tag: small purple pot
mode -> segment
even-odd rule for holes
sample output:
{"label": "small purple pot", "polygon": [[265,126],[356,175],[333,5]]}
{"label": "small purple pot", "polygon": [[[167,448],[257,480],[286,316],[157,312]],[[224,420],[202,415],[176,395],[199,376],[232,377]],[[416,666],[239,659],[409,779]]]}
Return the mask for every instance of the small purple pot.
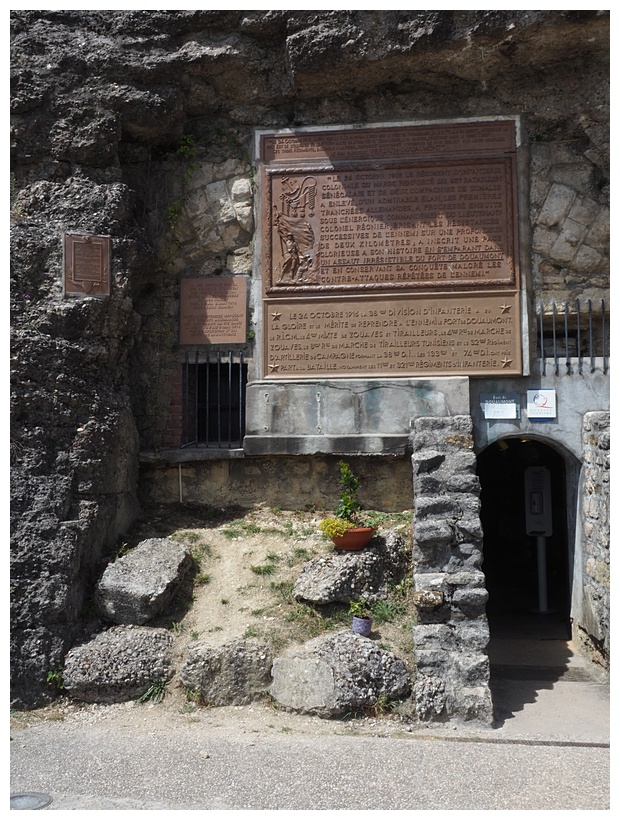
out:
{"label": "small purple pot", "polygon": [[353,616],[352,623],[352,631],[357,634],[367,637],[370,635],[372,627],[372,617],[364,617]]}

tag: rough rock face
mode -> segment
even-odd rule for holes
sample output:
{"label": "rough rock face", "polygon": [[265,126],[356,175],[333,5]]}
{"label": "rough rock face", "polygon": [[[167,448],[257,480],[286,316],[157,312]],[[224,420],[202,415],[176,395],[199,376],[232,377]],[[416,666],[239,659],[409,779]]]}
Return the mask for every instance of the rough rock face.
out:
{"label": "rough rock face", "polygon": [[304,567],[293,588],[293,598],[319,605],[336,602],[347,603],[353,600],[362,600],[370,602],[387,597],[389,583],[397,583],[403,579],[409,563],[409,558],[404,540],[395,531],[390,531],[383,535],[374,536],[369,545],[360,551],[346,552],[335,552],[312,559]]}
{"label": "rough rock face", "polygon": [[283,707],[328,718],[335,717],[374,705],[380,697],[390,700],[397,700],[406,697],[410,693],[411,683],[410,676],[403,661],[378,646],[373,641],[349,631],[343,631],[330,636],[318,638],[306,643],[301,650],[292,655],[276,658],[273,665],[271,695]]}
{"label": "rough rock face", "polygon": [[116,703],[141,697],[155,681],[169,681],[173,674],[171,652],[173,637],[167,630],[130,625],[114,627],[91,640],[70,650],[65,660],[63,680],[66,693],[77,700],[94,703]]}
{"label": "rough rock face", "polygon": [[[536,296],[589,295],[607,288],[608,263],[604,224],[609,192],[608,77],[609,14],[605,11],[128,11],[15,10],[11,12],[11,282],[12,630],[11,644],[12,704],[17,707],[39,705],[51,697],[44,681],[79,632],[82,605],[93,589],[101,556],[137,514],[138,449],[158,448],[165,436],[170,398],[167,385],[176,360],[179,276],[251,272],[252,129],[524,113],[530,161],[534,250],[531,261]],[[62,298],[62,236],[66,231],[112,237],[111,297]]]}
{"label": "rough rock face", "polygon": [[209,706],[241,705],[265,698],[271,681],[272,656],[268,646],[253,640],[237,639],[226,644],[220,645],[204,643],[190,647],[181,672],[181,679],[184,686],[199,693],[202,701]]}
{"label": "rough rock face", "polygon": [[140,543],[136,548],[107,567],[97,585],[95,592],[95,599],[103,616],[116,624],[143,624],[152,619],[168,605],[181,585],[192,563],[191,551],[186,546],[170,539],[160,538],[150,538]]}

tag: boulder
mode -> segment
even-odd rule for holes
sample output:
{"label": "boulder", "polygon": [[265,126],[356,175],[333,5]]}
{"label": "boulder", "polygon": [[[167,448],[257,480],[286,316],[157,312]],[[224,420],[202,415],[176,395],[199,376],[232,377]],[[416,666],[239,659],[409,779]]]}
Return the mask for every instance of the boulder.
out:
{"label": "boulder", "polygon": [[96,587],[95,599],[103,616],[118,624],[144,624],[166,608],[180,587],[192,563],[189,547],[170,539],[162,538],[151,538],[141,542],[136,548],[107,567]]}
{"label": "boulder", "polygon": [[275,658],[272,673],[273,681],[270,692],[277,703],[288,709],[327,718],[337,717],[372,706],[381,698],[390,701],[404,698],[411,692],[411,679],[404,662],[393,654],[382,649],[371,640],[347,630],[307,642],[302,649],[289,656]]}
{"label": "boulder", "polygon": [[210,706],[241,705],[262,699],[267,695],[271,679],[272,655],[267,646],[254,640],[237,639],[225,644],[202,643],[191,647],[181,671],[181,680],[184,686],[199,693],[203,702]]}
{"label": "boulder", "polygon": [[293,595],[297,599],[320,605],[336,602],[346,603],[359,599],[371,602],[387,597],[389,583],[397,583],[405,577],[409,558],[404,539],[394,531],[389,531],[383,535],[375,536],[366,548],[356,552],[333,552],[311,560],[304,567],[294,586]]}
{"label": "boulder", "polygon": [[114,703],[140,698],[153,683],[169,681],[173,674],[171,654],[173,635],[166,630],[132,625],[114,627],[83,644],[72,648],[66,656],[63,674],[63,682],[66,693],[74,699],[90,703]]}

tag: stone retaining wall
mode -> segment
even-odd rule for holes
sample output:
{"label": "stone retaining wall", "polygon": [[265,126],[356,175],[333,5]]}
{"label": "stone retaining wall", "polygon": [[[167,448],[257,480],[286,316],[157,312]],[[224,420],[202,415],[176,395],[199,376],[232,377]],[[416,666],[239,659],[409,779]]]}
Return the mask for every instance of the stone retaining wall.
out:
{"label": "stone retaining wall", "polygon": [[583,425],[583,565],[582,610],[584,623],[576,628],[578,638],[584,649],[588,650],[595,660],[607,665],[609,661],[610,634],[610,467],[609,460],[610,438],[610,414],[605,412],[592,412],[584,414]]}
{"label": "stone retaining wall", "polygon": [[485,607],[488,597],[482,570],[482,531],[480,519],[480,483],[475,471],[476,459],[473,449],[472,422],[470,417],[462,415],[449,418],[430,417],[417,419],[414,425],[413,446],[413,482],[415,511],[413,549],[415,596],[418,612],[418,625],[414,627],[416,675],[415,692],[417,713],[422,720],[456,718],[480,721],[489,725],[492,720],[492,703],[489,685],[489,662],[485,652],[489,637]]}

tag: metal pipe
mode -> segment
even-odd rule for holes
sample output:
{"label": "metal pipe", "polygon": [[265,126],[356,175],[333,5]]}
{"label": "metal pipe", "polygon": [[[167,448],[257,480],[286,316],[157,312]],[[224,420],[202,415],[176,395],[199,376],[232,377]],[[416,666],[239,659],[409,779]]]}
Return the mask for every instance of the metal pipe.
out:
{"label": "metal pipe", "polygon": [[595,369],[594,355],[593,336],[592,306],[592,302],[591,299],[588,299],[589,323],[589,339],[590,361],[590,367],[592,373]]}
{"label": "metal pipe", "polygon": [[228,367],[228,448],[232,448],[232,370],[233,354],[231,350],[228,351],[229,356]]}
{"label": "metal pipe", "polygon": [[241,350],[239,358],[239,410],[238,417],[239,445],[241,448],[243,437],[243,384],[244,380],[243,375],[243,351]]}
{"label": "metal pipe", "polygon": [[559,365],[557,351],[556,328],[557,309],[555,300],[552,304],[552,321],[553,343],[553,350],[555,373],[557,376],[559,373]]}
{"label": "metal pipe", "polygon": [[217,379],[216,383],[217,389],[217,424],[218,444],[218,448],[221,448],[221,387],[220,383],[221,375],[221,351],[217,350]]}
{"label": "metal pipe", "polygon": [[577,341],[578,363],[578,371],[581,376],[582,373],[582,362],[581,339],[580,306],[580,300],[576,298],[577,320]]}
{"label": "metal pipe", "polygon": [[605,375],[607,372],[607,356],[606,352],[607,348],[606,331],[605,300],[604,302],[604,298],[601,302],[602,328],[602,340],[603,372]]}
{"label": "metal pipe", "polygon": [[565,351],[565,361],[567,370],[567,374],[571,372],[571,366],[569,350],[568,341],[568,302],[564,300],[564,329]]}
{"label": "metal pipe", "polygon": [[199,370],[199,363],[198,350],[195,353],[194,380],[194,446],[197,446],[198,442],[199,429],[198,410],[199,384],[198,376]]}
{"label": "metal pipe", "polygon": [[205,427],[204,431],[205,441],[205,446],[209,447],[209,428],[210,412],[209,403],[210,381],[210,355],[207,350],[205,365]]}
{"label": "metal pipe", "polygon": [[540,304],[540,311],[539,315],[540,321],[540,347],[541,367],[542,375],[546,375],[546,364],[545,357],[544,340],[543,323],[544,305],[541,299]]}
{"label": "metal pipe", "polygon": [[189,363],[188,352],[185,353],[183,368],[183,391],[184,395],[183,408],[183,422],[182,445],[183,447],[187,446],[189,437]]}

